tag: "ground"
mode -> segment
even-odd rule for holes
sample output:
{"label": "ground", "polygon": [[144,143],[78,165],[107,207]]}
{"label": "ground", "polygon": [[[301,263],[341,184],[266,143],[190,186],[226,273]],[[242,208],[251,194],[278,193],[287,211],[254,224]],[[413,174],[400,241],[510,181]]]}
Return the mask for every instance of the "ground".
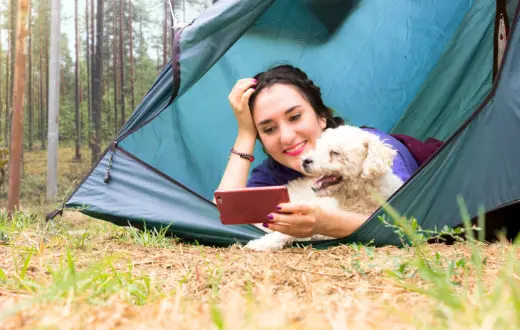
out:
{"label": "ground", "polygon": [[[381,329],[459,329],[517,329],[520,325],[520,248],[507,242],[484,244],[472,240],[451,245],[420,243],[406,248],[386,247],[379,248],[352,244],[319,251],[311,248],[292,248],[270,253],[245,251],[239,244],[222,249],[187,243],[165,236],[163,232],[139,231],[90,218],[77,212],[65,212],[64,217],[46,223],[42,215],[55,206],[44,203],[45,153],[36,151],[25,153],[23,210],[9,220],[4,210],[0,215],[0,329],[81,329],[85,328],[222,329]],[[64,196],[89,168],[88,162],[73,161],[73,148],[61,147],[60,153],[60,194]],[[87,151],[83,151],[83,159],[90,160]]]}

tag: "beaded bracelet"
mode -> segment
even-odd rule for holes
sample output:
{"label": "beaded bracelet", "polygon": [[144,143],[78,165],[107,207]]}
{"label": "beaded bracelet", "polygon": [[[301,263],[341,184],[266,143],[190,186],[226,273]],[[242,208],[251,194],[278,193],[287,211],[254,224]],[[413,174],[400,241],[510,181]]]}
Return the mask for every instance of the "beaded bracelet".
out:
{"label": "beaded bracelet", "polygon": [[255,161],[253,160],[255,159],[253,154],[242,153],[237,151],[233,148],[231,149],[231,153],[233,153],[238,155],[242,158],[249,160],[251,162]]}

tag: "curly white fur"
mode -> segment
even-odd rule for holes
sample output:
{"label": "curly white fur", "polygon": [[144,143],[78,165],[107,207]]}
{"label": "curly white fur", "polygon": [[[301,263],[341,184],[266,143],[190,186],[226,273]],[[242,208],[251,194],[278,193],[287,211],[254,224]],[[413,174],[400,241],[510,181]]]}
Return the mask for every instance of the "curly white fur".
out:
{"label": "curly white fur", "polygon": [[[380,205],[374,195],[386,201],[404,182],[392,172],[392,164],[397,152],[389,145],[380,140],[378,136],[356,127],[346,125],[333,129],[327,129],[317,141],[315,149],[302,157],[302,168],[309,176],[292,181],[287,184],[291,202],[307,202],[328,209],[338,208],[343,210],[365,214],[372,214]],[[273,232],[260,225],[255,225],[269,234],[247,243],[246,248],[259,251],[266,251],[279,250],[297,241],[322,240],[333,238],[321,235],[317,235],[307,238],[296,238],[277,232]],[[320,183],[320,178],[334,176],[341,179],[337,184],[326,186]],[[316,193],[312,188],[318,188]]]}

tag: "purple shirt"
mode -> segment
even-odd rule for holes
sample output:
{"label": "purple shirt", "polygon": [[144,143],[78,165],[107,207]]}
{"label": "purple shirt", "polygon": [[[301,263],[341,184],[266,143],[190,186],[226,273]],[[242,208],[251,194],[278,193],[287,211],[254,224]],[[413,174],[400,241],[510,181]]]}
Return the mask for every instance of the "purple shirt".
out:
{"label": "purple shirt", "polygon": [[[280,164],[270,157],[262,163],[254,168],[247,183],[247,187],[256,187],[282,185],[286,184],[290,181],[304,176],[299,172]],[[405,182],[418,168],[418,164],[406,146],[398,140],[385,132],[370,128],[362,128],[374,134],[397,151],[392,168],[392,171]]]}

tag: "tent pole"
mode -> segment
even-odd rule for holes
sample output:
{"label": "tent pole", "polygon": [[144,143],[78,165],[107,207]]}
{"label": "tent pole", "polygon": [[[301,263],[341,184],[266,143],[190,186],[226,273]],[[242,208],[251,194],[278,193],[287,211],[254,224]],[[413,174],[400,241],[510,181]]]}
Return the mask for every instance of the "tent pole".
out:
{"label": "tent pole", "polygon": [[175,28],[176,24],[176,20],[174,14],[174,0],[168,0],[168,3],[169,5],[172,18],[172,28]]}

